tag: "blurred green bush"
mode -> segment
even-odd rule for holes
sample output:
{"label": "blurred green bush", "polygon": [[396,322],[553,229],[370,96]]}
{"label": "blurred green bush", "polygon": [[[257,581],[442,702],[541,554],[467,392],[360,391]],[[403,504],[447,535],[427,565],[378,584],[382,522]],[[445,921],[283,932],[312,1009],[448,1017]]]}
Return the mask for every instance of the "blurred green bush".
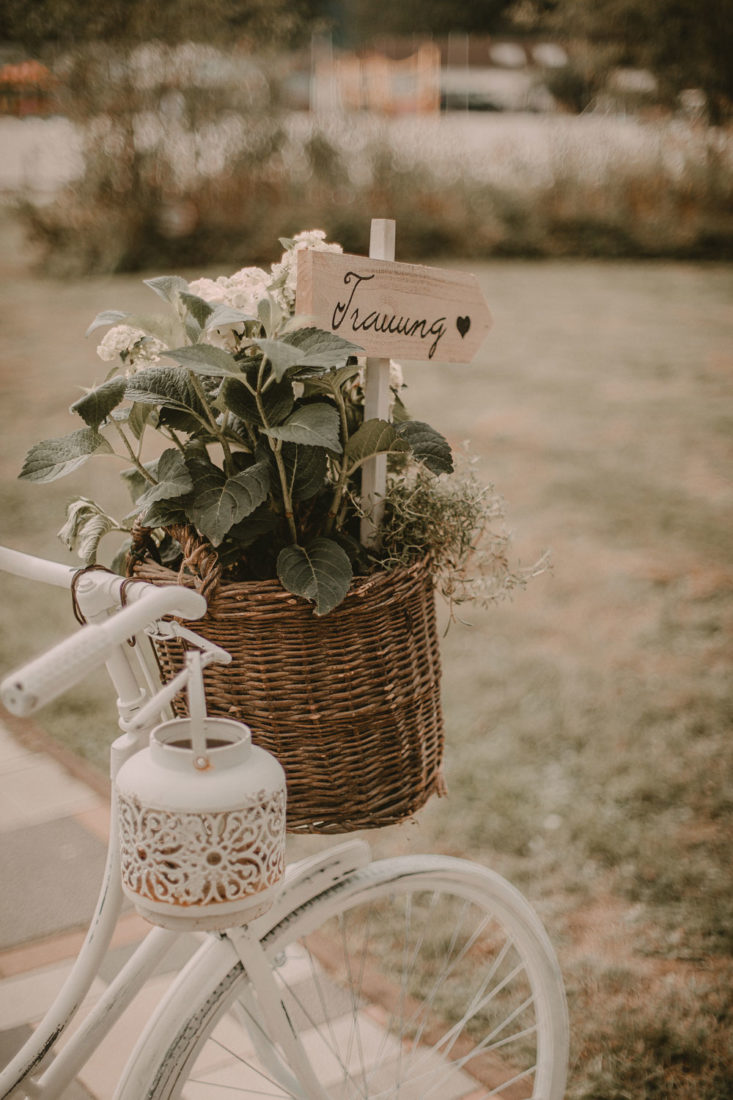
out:
{"label": "blurred green bush", "polygon": [[389,119],[363,114],[318,116],[287,110],[279,101],[277,59],[225,56],[209,47],[149,45],[124,54],[97,46],[78,51],[67,64],[63,110],[84,133],[85,167],[82,176],[44,206],[25,201],[21,213],[44,254],[44,267],[58,273],[96,273],[223,264],[229,269],[271,259],[272,242],[305,228],[322,227],[348,251],[365,251],[370,216],[396,218],[401,259],[435,256],[589,256],[730,259],[733,255],[733,133],[671,118],[652,121],[608,116],[446,114]]}

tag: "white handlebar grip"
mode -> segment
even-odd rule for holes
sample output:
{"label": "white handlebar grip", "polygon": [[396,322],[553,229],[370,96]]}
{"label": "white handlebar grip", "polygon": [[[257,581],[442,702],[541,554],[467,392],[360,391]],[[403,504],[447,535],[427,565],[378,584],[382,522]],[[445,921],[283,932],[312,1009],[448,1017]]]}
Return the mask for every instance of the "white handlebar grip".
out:
{"label": "white handlebar grip", "polygon": [[0,686],[0,698],[10,712],[19,716],[27,716],[67,690],[104,661],[111,653],[116,645],[102,626],[90,624],[83,627],[78,633],[67,639],[6,678]]}

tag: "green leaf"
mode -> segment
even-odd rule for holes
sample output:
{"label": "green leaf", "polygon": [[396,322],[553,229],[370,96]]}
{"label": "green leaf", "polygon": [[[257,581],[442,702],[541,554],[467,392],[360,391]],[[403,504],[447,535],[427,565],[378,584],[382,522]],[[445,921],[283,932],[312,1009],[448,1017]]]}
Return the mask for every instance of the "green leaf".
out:
{"label": "green leaf", "polygon": [[264,412],[264,421],[259,409],[256,398],[243,383],[235,379],[227,378],[222,385],[219,396],[220,402],[238,417],[248,423],[262,426],[266,420],[269,425],[276,426],[282,423],[292,411],[294,400],[293,387],[289,380],[284,379],[280,382],[274,381],[260,393]]}
{"label": "green leaf", "polygon": [[166,483],[170,483],[179,487],[182,491],[168,494],[171,495],[179,495],[190,490],[192,486],[190,475],[184,454],[178,448],[172,447],[162,452],[154,462],[146,465],[146,467],[156,479],[159,485]]}
{"label": "green leaf", "polygon": [[144,464],[145,469],[159,482],[154,486],[135,468],[128,468],[122,472],[136,506],[126,518],[142,517],[148,526],[166,526],[187,520],[185,509],[185,497],[192,491],[193,483],[183,455],[175,448],[169,448],[155,460]]}
{"label": "green leaf", "polygon": [[304,501],[310,499],[321,490],[325,482],[327,473],[327,455],[323,448],[284,443],[282,450],[282,456],[291,493],[294,501]]}
{"label": "green leaf", "polygon": [[244,311],[223,303],[216,303],[212,305],[212,312],[204,326],[207,331],[218,328],[227,327],[237,327],[247,322],[256,321],[258,318]]}
{"label": "green leaf", "polygon": [[200,328],[205,327],[207,320],[213,312],[213,307],[202,298],[187,291],[180,291],[179,296],[188,313],[195,319]]}
{"label": "green leaf", "polygon": [[352,577],[352,570],[348,555],[335,541],[325,538],[316,538],[306,549],[296,545],[284,548],[277,558],[277,571],[280,581],[287,590],[314,603],[317,616],[325,615],[341,602],[348,591]]}
{"label": "green leaf", "polygon": [[181,325],[176,317],[163,314],[140,314],[138,315],[130,315],[125,322],[133,327],[143,330],[146,334],[157,338],[168,348],[180,342],[181,334]]}
{"label": "green leaf", "polygon": [[88,426],[96,430],[109,414],[124,398],[126,386],[126,378],[114,377],[99,386],[88,391],[79,399],[70,406],[70,411],[75,412],[83,419]]}
{"label": "green leaf", "polygon": [[92,501],[86,498],[78,498],[69,504],[67,511],[67,521],[57,534],[70,550],[76,551],[86,566],[95,563],[99,543],[104,535],[113,530],[121,530],[117,521],[105,513]]}
{"label": "green leaf", "polygon": [[187,456],[187,465],[194,484],[194,495],[190,510],[192,520],[200,532],[208,537],[214,545],[218,544],[234,522],[233,517],[229,514],[229,523],[225,524],[225,517],[221,514],[223,490],[226,479],[225,473],[201,455]]}
{"label": "green leaf", "polygon": [[118,548],[110,564],[110,570],[122,576],[126,576],[126,571],[128,556],[131,549],[132,542],[131,538],[126,538]]}
{"label": "green leaf", "polygon": [[409,445],[406,440],[402,439],[393,425],[386,421],[376,418],[365,421],[348,441],[345,453],[346,462],[352,470],[368,459],[378,454],[385,453],[397,453],[409,451]]}
{"label": "green leaf", "polygon": [[134,329],[139,329],[147,335],[155,337],[160,340],[168,347],[173,346],[180,342],[182,330],[179,321],[175,317],[163,314],[138,314],[122,313],[118,311],[105,311],[99,314],[87,331],[86,336],[90,335],[95,329],[107,325],[116,325],[122,323]]}
{"label": "green leaf", "polygon": [[187,463],[194,485],[194,497],[190,510],[191,517],[198,530],[208,538],[214,546],[218,546],[231,528],[252,513],[265,499],[269,491],[270,479],[268,463],[258,462],[228,480],[223,472],[199,453],[188,456]]}
{"label": "green leaf", "polygon": [[194,412],[201,417],[205,417],[205,411],[187,373],[175,367],[149,367],[128,378],[125,396],[134,401],[149,405],[164,406],[188,412]]}
{"label": "green leaf", "polygon": [[330,369],[344,366],[348,358],[363,354],[363,348],[342,338],[338,335],[312,326],[308,326],[288,333],[284,338],[285,342],[298,348],[305,356],[300,365]]}
{"label": "green leaf", "polygon": [[270,487],[270,479],[269,466],[267,462],[257,462],[246,469],[228,479],[224,490],[235,498],[236,504],[234,519],[235,524],[240,522],[248,516],[266,500]]}
{"label": "green leaf", "polygon": [[[248,424],[235,414],[230,414],[221,425],[221,430],[230,443],[234,443],[238,446],[247,449],[243,451],[235,451],[233,456],[237,462],[237,455],[248,455],[252,453],[252,441],[248,432]],[[220,400],[220,396],[215,404],[217,411],[224,411],[226,407]]]}
{"label": "green leaf", "polygon": [[188,283],[182,278],[178,276],[163,276],[144,280],[142,281],[164,300],[172,304],[176,304],[176,300],[181,293],[189,293]]}
{"label": "green leaf", "polygon": [[88,337],[92,332],[101,327],[118,324],[124,322],[130,315],[130,313],[113,310],[107,310],[99,313],[86,331],[85,336]]}
{"label": "green leaf", "polygon": [[63,437],[43,441],[31,448],[26,457],[19,478],[39,483],[47,483],[70,473],[81,465],[92,455],[98,453],[114,453],[106,438],[91,428],[82,428]]}
{"label": "green leaf", "polygon": [[357,573],[364,573],[368,571],[371,564],[370,553],[358,539],[349,534],[343,530],[333,532],[333,537],[339,544],[347,555],[352,564],[352,570],[356,567]]}
{"label": "green leaf", "polygon": [[147,487],[136,503],[140,511],[145,511],[153,502],[184,496],[193,490],[193,482],[183,456],[177,448],[169,448],[163,452],[157,462],[155,473],[158,483]]}
{"label": "green leaf", "polygon": [[204,434],[207,440],[212,441],[214,437],[208,426],[205,428],[200,420],[191,413],[179,408],[161,407],[157,413],[160,426],[170,428],[177,432],[187,434],[191,436]]}
{"label": "green leaf", "polygon": [[268,336],[277,331],[280,327],[284,319],[283,311],[279,304],[269,295],[259,301],[257,307],[258,317]]}
{"label": "green leaf", "polygon": [[393,404],[391,414],[391,420],[396,426],[410,419],[408,412],[399,394],[393,393]]}
{"label": "green leaf", "polygon": [[299,406],[282,425],[262,430],[269,437],[290,442],[325,448],[336,453],[341,453],[342,449],[339,437],[340,422],[338,412],[332,405],[320,403]]}
{"label": "green leaf", "polygon": [[194,373],[210,376],[220,377],[231,376],[241,378],[241,370],[236,360],[228,353],[222,349],[212,345],[202,344],[197,344],[167,351],[166,355]]}
{"label": "green leaf", "polygon": [[298,350],[282,340],[268,339],[261,338],[256,343],[268,360],[278,381],[282,379],[287,371],[299,365],[302,355]]}
{"label": "green leaf", "polygon": [[[311,378],[304,379],[307,393],[325,393],[335,396],[341,389],[343,385],[358,374],[359,370],[357,363],[331,371],[325,372]],[[299,381],[302,376],[298,375]]]}
{"label": "green leaf", "polygon": [[157,528],[169,527],[188,523],[190,518],[189,511],[192,498],[187,496],[173,499],[166,499],[154,501],[143,513],[136,509],[132,514],[132,518],[138,518],[146,527]]}
{"label": "green leaf", "polygon": [[129,427],[136,439],[140,439],[147,424],[149,424],[154,427],[157,425],[157,413],[154,407],[140,403],[132,403],[128,410],[127,421]]}
{"label": "green leaf", "polygon": [[287,333],[281,340],[261,339],[254,341],[270,362],[279,381],[288,370],[295,368],[309,368],[316,371],[339,368],[345,365],[348,358],[362,353],[363,349],[337,335],[312,327],[308,327]]}
{"label": "green leaf", "polygon": [[[160,558],[161,564],[176,567],[180,566],[182,554],[181,546],[178,542],[170,533],[164,532],[157,544],[157,548]],[[160,526],[167,526],[167,524],[157,525]]]}
{"label": "green leaf", "polygon": [[272,511],[268,501],[264,501],[261,505],[242,521],[232,527],[228,533],[227,541],[232,540],[236,542],[240,552],[242,548],[248,547],[263,535],[270,534],[276,527],[279,521],[278,515]]}
{"label": "green leaf", "polygon": [[446,439],[438,432],[425,422],[407,420],[398,425],[397,431],[400,437],[407,441],[415,458],[422,463],[432,472],[436,474],[449,473],[453,471],[452,451]]}
{"label": "green leaf", "polygon": [[[202,331],[201,327],[192,314],[187,312],[184,317],[184,332],[189,344],[197,344],[200,339]],[[180,344],[180,340],[171,342],[174,344]]]}

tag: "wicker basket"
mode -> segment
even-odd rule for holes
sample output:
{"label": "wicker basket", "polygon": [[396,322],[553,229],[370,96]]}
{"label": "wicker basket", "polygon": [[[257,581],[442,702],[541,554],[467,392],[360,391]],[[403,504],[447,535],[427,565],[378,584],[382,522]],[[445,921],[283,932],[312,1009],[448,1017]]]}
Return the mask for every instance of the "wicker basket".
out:
{"label": "wicker basket", "polygon": [[[210,715],[238,718],[251,727],[254,741],[277,756],[286,772],[288,791],[287,825],[290,832],[345,832],[394,824],[416,812],[433,793],[442,793],[443,726],[440,699],[440,661],[432,578],[428,561],[355,580],[344,601],[326,616],[315,617],[309,604],[285,591],[278,581],[236,583],[223,581],[211,548],[183,546],[189,572],[178,573],[147,559],[136,560],[133,576],[157,584],[183,583],[201,588],[209,601],[207,616],[189,626],[232,654],[232,665],[210,667],[205,674]],[[158,655],[165,680],[181,668],[183,647],[179,640],[159,644]],[[185,714],[185,701],[176,702],[177,713]]]}

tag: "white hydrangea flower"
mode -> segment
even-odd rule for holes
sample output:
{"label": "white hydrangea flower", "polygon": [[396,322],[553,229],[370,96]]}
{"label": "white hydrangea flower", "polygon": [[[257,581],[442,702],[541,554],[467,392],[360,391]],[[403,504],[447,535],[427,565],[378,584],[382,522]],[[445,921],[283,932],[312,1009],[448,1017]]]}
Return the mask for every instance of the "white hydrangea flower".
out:
{"label": "white hydrangea flower", "polygon": [[194,295],[199,297],[212,304],[221,303],[227,303],[227,277],[223,276],[219,276],[216,281],[208,278],[201,278],[189,283],[189,292]]}
{"label": "white hydrangea flower", "polygon": [[280,261],[271,265],[272,279],[270,289],[273,296],[286,313],[292,313],[295,306],[297,270],[297,254],[304,250],[324,251],[342,253],[343,249],[340,244],[326,242],[326,233],[321,229],[300,232],[293,239],[293,246],[284,252]]}
{"label": "white hydrangea flower", "polygon": [[256,316],[258,303],[267,296],[271,276],[263,270],[257,267],[248,267],[234,273],[228,280],[227,290],[228,296],[227,302],[231,306]]}
{"label": "white hydrangea flower", "polygon": [[[211,304],[224,304],[256,317],[259,302],[268,295],[269,273],[257,267],[242,268],[230,276],[220,276],[215,280],[202,278],[189,284],[190,292],[202,298]],[[207,330],[206,342],[232,353],[239,349],[243,332],[242,326],[228,325],[220,328]]]}
{"label": "white hydrangea flower", "polygon": [[234,326],[222,326],[224,327],[213,329],[208,329],[205,334],[204,342],[208,344],[222,349],[231,354],[239,350],[242,341],[243,327],[238,328]]}
{"label": "white hydrangea flower", "polygon": [[158,338],[148,335],[141,329],[120,323],[110,328],[96,349],[99,357],[106,362],[112,362],[119,357],[125,365],[127,375],[160,362],[161,355],[167,351],[166,345]]}
{"label": "white hydrangea flower", "polygon": [[395,361],[390,359],[389,368],[390,378],[389,382],[390,388],[397,395],[405,386],[404,378],[401,364]]}
{"label": "white hydrangea flower", "polygon": [[240,270],[229,276],[220,276],[215,280],[204,278],[189,283],[189,291],[211,304],[225,304],[256,316],[258,302],[266,296],[271,276],[259,267],[247,267]]}

